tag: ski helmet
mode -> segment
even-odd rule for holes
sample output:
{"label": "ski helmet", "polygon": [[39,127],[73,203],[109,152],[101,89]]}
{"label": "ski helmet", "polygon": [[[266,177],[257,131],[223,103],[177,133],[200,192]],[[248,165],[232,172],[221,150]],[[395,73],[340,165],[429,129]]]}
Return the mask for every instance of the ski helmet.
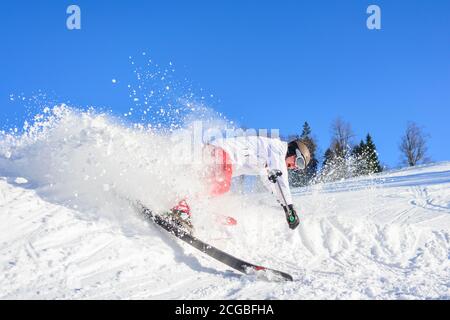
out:
{"label": "ski helmet", "polygon": [[299,168],[302,169],[306,168],[309,163],[311,159],[310,151],[309,150],[306,144],[299,139],[294,140],[288,143],[288,152],[287,150],[286,158],[292,156],[296,156],[296,163]]}

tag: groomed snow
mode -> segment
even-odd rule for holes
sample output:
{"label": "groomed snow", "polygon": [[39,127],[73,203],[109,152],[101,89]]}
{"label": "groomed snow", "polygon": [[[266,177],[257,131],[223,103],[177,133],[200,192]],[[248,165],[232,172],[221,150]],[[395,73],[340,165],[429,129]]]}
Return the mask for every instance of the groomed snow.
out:
{"label": "groomed snow", "polygon": [[[294,201],[303,222],[295,232],[288,229],[283,213],[269,194],[233,195],[192,204],[198,236],[241,258],[292,274],[295,282],[287,283],[267,282],[237,273],[181,242],[172,238],[137,217],[124,199],[117,198],[117,193],[142,199],[156,208],[168,206],[167,194],[173,182],[160,180],[165,167],[152,160],[161,137],[148,137],[143,133],[127,130],[101,117],[68,113],[41,136],[37,134],[19,139],[2,138],[0,145],[0,299],[13,299],[290,299],[450,299],[450,162],[441,163],[335,183],[294,190]],[[217,226],[214,222],[214,214],[230,214],[239,220],[236,227]],[[195,187],[195,179],[185,174],[177,195]]]}

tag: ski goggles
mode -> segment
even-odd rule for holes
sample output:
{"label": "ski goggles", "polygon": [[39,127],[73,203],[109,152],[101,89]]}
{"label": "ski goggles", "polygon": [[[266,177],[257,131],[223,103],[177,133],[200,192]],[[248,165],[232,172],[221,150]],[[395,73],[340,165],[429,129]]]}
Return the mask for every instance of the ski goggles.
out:
{"label": "ski goggles", "polygon": [[295,150],[296,154],[296,159],[295,163],[297,168],[300,170],[304,170],[306,167],[306,162],[304,157],[300,151],[301,150],[297,149]]}

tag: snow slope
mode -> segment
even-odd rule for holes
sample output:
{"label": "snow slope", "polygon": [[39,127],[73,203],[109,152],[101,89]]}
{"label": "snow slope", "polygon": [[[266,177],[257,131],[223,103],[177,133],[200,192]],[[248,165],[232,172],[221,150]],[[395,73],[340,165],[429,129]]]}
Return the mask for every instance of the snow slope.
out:
{"label": "snow slope", "polygon": [[[168,207],[178,195],[200,190],[191,172],[168,167],[155,156],[165,153],[163,137],[125,128],[101,116],[75,113],[66,110],[55,119],[49,120],[20,137],[0,136],[0,299],[60,299],[65,298],[86,299],[416,299],[450,299],[450,162],[390,172],[372,177],[367,177],[295,190],[294,201],[301,215],[302,225],[295,231],[288,230],[283,213],[269,194],[233,195],[191,203],[199,237],[244,259],[291,273],[296,281],[289,283],[268,282],[241,275],[165,234],[137,217],[125,200],[116,194],[142,199],[155,209]],[[239,220],[238,226],[232,228],[214,224],[214,215],[220,213],[231,214]]]}

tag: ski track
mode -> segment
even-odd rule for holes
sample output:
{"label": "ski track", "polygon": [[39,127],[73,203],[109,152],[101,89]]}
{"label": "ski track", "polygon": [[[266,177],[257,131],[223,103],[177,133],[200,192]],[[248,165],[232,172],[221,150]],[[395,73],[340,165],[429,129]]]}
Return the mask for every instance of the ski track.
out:
{"label": "ski track", "polygon": [[130,209],[125,209],[126,220],[81,211],[41,197],[31,184],[14,182],[16,177],[0,178],[0,299],[450,299],[450,163],[441,163],[410,169],[400,170],[363,178],[294,190],[294,200],[302,219],[302,225],[295,231],[289,230],[278,207],[269,205],[266,194],[240,195],[228,195],[221,206],[240,221],[233,229],[219,229],[214,233],[206,227],[199,227],[199,237],[205,240],[222,238],[226,235],[229,239],[211,240],[211,244],[250,262],[291,273],[295,281],[281,283],[258,280],[253,276],[241,275],[136,217]]}

